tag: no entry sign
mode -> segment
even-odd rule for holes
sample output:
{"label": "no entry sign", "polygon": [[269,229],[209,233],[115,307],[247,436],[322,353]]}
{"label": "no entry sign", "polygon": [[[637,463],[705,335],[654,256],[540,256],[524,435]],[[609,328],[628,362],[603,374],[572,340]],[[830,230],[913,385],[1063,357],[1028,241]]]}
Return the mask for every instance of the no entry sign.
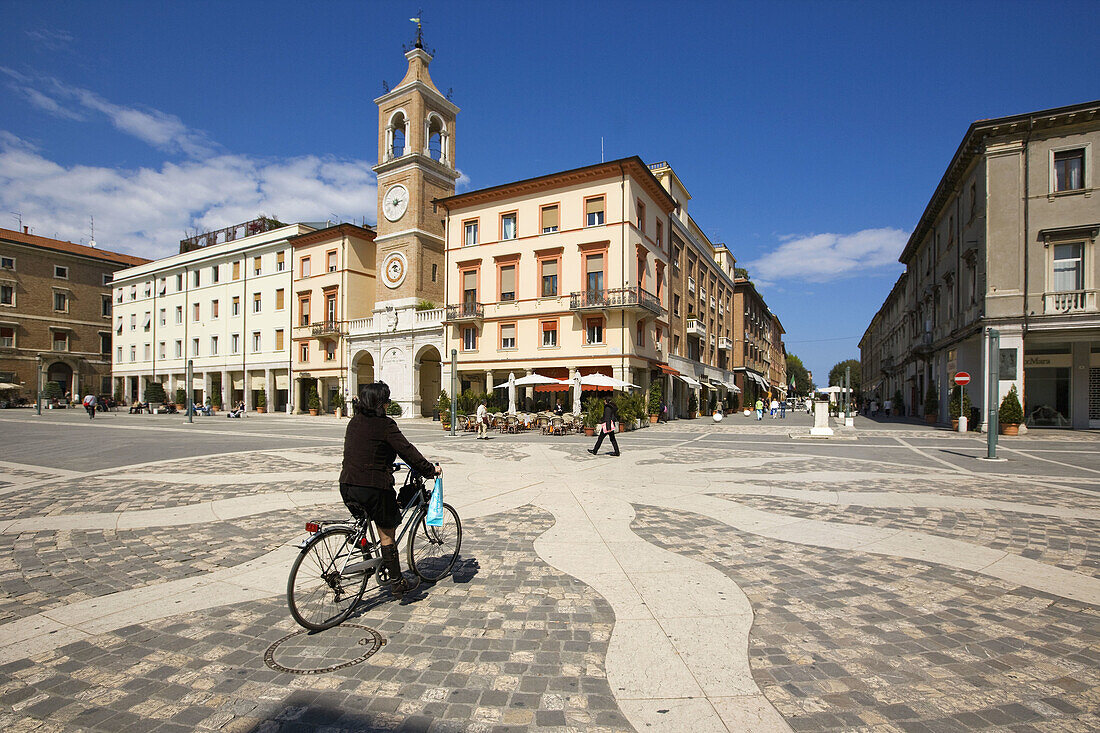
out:
{"label": "no entry sign", "polygon": [[966,385],[971,381],[971,377],[969,373],[965,372],[959,372],[954,376],[954,380],[956,384],[961,386]]}

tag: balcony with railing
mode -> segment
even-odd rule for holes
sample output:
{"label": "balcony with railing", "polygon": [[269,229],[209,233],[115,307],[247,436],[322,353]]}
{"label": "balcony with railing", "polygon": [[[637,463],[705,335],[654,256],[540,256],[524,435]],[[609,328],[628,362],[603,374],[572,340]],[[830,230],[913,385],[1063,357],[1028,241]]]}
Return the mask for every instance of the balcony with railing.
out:
{"label": "balcony with railing", "polygon": [[295,338],[323,338],[328,337],[335,338],[347,333],[346,322],[340,321],[324,321],[294,328],[294,334]]}
{"label": "balcony with railing", "polygon": [[728,337],[718,337],[718,349],[721,350],[732,351],[733,347],[733,340]]}
{"label": "balcony with railing", "polygon": [[478,302],[471,301],[453,305],[449,305],[445,306],[446,312],[445,322],[452,323],[479,321],[484,320],[484,305]]}
{"label": "balcony with railing", "polygon": [[706,337],[706,327],[704,322],[699,319],[688,319],[685,324],[685,332],[688,337],[697,337],[703,339]]}
{"label": "balcony with railing", "polygon": [[570,309],[574,311],[602,311],[614,309],[645,310],[657,315],[663,315],[663,310],[660,301],[656,296],[639,287],[628,287],[615,289],[589,290],[570,293]]}
{"label": "balcony with railing", "polygon": [[1044,294],[1044,314],[1060,314],[1094,312],[1098,311],[1097,290],[1077,290],[1075,291],[1064,291]]}
{"label": "balcony with railing", "polygon": [[689,275],[688,280],[688,293],[695,293],[696,289],[695,279]]}

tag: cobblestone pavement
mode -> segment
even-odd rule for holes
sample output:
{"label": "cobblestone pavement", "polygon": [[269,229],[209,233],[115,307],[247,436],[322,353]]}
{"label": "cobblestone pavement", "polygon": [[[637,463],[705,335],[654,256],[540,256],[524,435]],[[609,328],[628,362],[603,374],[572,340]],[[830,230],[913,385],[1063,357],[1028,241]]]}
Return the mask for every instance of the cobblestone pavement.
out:
{"label": "cobblestone pavement", "polygon": [[[972,438],[907,424],[866,424],[854,444],[810,445],[787,438],[799,419],[772,422],[695,420],[622,435],[623,458],[589,457],[584,437],[494,436],[490,441],[448,436],[437,425],[414,423],[405,428],[424,452],[446,466],[448,499],[463,516],[463,552],[454,574],[433,585],[424,584],[400,604],[372,583],[357,613],[342,628],[306,635],[288,616],[283,589],[305,519],[345,515],[335,487],[343,423],[278,419],[243,421],[241,442],[284,433],[278,450],[236,451],[232,434],[225,434],[223,452],[158,461],[158,440],[177,441],[178,423],[140,422],[141,416],[117,421],[145,462],[81,473],[78,463],[64,469],[0,462],[0,727],[5,731],[1083,731],[1100,729],[1100,472],[1095,434],[1033,433],[1004,443],[1022,455],[1044,456],[1041,479],[1024,459],[967,468],[965,453],[979,444]],[[80,423],[66,437],[79,450],[110,422]],[[337,667],[317,675],[282,672],[279,667]],[[163,437],[134,425],[173,425]],[[312,432],[294,444],[293,425]]]}

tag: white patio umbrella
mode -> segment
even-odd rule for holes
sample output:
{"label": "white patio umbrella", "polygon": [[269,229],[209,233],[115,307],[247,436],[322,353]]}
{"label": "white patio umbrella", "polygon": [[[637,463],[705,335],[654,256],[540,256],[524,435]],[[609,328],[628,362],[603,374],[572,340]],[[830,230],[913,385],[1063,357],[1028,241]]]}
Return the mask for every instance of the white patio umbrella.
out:
{"label": "white patio umbrella", "polygon": [[508,414],[516,414],[516,380],[514,372],[510,372],[507,385],[508,387],[508,391],[509,403]]}
{"label": "white patio umbrella", "polygon": [[572,411],[574,415],[581,415],[581,377],[579,373],[575,373],[572,383],[573,389],[573,407]]}
{"label": "white patio umbrella", "polygon": [[526,376],[515,380],[515,387],[527,386],[553,384],[568,384],[568,382],[548,377],[538,374],[530,374]]}
{"label": "white patio umbrella", "polygon": [[580,381],[583,386],[584,385],[599,387],[609,387],[613,389],[622,389],[630,387],[638,389],[637,385],[598,373],[581,376]]}

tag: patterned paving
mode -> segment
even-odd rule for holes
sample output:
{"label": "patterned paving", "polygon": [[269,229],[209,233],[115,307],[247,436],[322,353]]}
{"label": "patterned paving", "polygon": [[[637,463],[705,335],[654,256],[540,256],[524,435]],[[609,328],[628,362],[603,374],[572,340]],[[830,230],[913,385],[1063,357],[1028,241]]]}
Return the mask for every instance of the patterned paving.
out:
{"label": "patterned paving", "polygon": [[754,680],[795,730],[953,731],[989,729],[1020,731],[1095,730],[1100,724],[1100,608],[1053,600],[1025,589],[928,564],[788,544],[732,531],[729,527],[696,515],[638,506],[634,529],[648,542],[703,561],[727,574],[745,591],[755,611],[749,651]]}
{"label": "patterned paving", "polygon": [[722,494],[722,498],[744,505],[792,516],[852,524],[860,524],[916,531],[963,540],[1012,553],[1059,567],[1094,576],[1100,576],[1100,520],[1069,519],[987,509],[963,510],[932,508],[884,508],[849,505],[844,507],[810,504],[780,497]]}
{"label": "patterned paving", "polygon": [[25,661],[0,666],[0,729],[34,728],[46,721],[61,730],[254,731],[295,730],[376,730],[487,731],[569,730],[602,733],[631,730],[617,707],[606,680],[603,661],[614,617],[605,601],[581,583],[547,566],[534,552],[532,542],[553,523],[549,515],[527,506],[506,515],[471,520],[464,525],[463,556],[453,578],[421,587],[400,605],[372,584],[359,611],[350,621],[380,630],[387,644],[363,663],[328,674],[308,677],[277,672],[264,665],[264,652],[274,642],[295,629],[282,597],[177,617],[155,624],[132,626]]}

